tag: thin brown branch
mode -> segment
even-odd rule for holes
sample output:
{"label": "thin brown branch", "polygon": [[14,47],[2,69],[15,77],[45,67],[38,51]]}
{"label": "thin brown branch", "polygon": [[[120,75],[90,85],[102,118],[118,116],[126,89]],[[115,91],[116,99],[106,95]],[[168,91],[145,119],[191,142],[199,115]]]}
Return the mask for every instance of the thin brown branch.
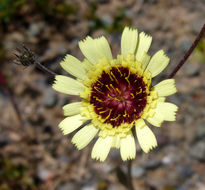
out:
{"label": "thin brown branch", "polygon": [[0,71],[0,85],[5,91],[15,111],[21,125],[23,125],[23,122],[20,110],[19,109],[18,104],[17,104],[13,95],[12,90],[7,83],[6,79],[2,73]]}
{"label": "thin brown branch", "polygon": [[15,111],[21,126],[23,126],[24,123],[23,122],[22,116],[20,110],[16,101],[14,97],[13,96],[13,95],[11,91],[11,89],[10,89],[6,86],[4,86],[4,88],[9,98],[9,100],[10,100],[13,107]]}
{"label": "thin brown branch", "polygon": [[205,24],[204,24],[200,32],[197,36],[195,40],[189,49],[185,54],[183,58],[182,58],[178,64],[168,77],[169,78],[173,78],[181,67],[184,65],[186,61],[189,57],[193,51],[196,47],[202,37],[204,36],[205,32]]}

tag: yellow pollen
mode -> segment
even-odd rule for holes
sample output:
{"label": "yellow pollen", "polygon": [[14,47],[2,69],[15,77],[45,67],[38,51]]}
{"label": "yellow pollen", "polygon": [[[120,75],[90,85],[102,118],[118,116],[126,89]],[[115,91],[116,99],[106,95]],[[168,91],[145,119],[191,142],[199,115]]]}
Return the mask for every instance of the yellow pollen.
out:
{"label": "yellow pollen", "polygon": [[97,101],[102,102],[104,102],[98,98],[99,97],[93,96]]}
{"label": "yellow pollen", "polygon": [[122,116],[124,117],[128,116],[127,115],[126,111],[125,109],[125,114]]}
{"label": "yellow pollen", "polygon": [[104,85],[109,89],[107,90],[112,91],[108,85]]}
{"label": "yellow pollen", "polygon": [[132,93],[130,93],[133,99],[135,98],[134,94]]}
{"label": "yellow pollen", "polygon": [[141,87],[139,92],[136,92],[136,95],[140,94],[141,92],[142,94],[142,89]]}
{"label": "yellow pollen", "polygon": [[120,74],[122,78],[122,76],[123,76],[119,68],[117,66],[116,68]]}
{"label": "yellow pollen", "polygon": [[131,77],[130,76],[130,70],[129,70],[127,78]]}
{"label": "yellow pollen", "polygon": [[110,85],[113,89],[115,92],[115,89],[113,85],[114,84],[110,84]]}
{"label": "yellow pollen", "polygon": [[103,107],[99,107],[99,109],[97,106],[97,110],[103,109]]}
{"label": "yellow pollen", "polygon": [[125,77],[126,81],[127,81],[129,86],[130,86],[130,81],[129,83],[128,77]]}
{"label": "yellow pollen", "polygon": [[115,97],[113,97],[116,101],[121,102],[120,99],[119,99]]}
{"label": "yellow pollen", "polygon": [[99,90],[99,88],[95,86],[94,89],[96,89],[99,93],[104,94],[104,93]]}
{"label": "yellow pollen", "polygon": [[106,120],[110,117],[112,110],[110,108],[108,116],[104,119]]}
{"label": "yellow pollen", "polygon": [[112,118],[109,120],[113,121],[117,120],[121,115],[120,113],[116,118]]}
{"label": "yellow pollen", "polygon": [[98,112],[101,114],[107,112],[109,110],[105,110],[103,111]]}
{"label": "yellow pollen", "polygon": [[115,98],[113,97],[109,94],[108,93],[108,97],[112,99]]}
{"label": "yellow pollen", "polygon": [[108,93],[108,97],[117,101],[120,102],[120,99],[116,98],[118,97],[113,97],[109,94]]}
{"label": "yellow pollen", "polygon": [[99,80],[96,81],[98,82],[102,85],[104,84]]}
{"label": "yellow pollen", "polygon": [[121,94],[121,91],[117,88],[115,88],[118,93]]}
{"label": "yellow pollen", "polygon": [[112,81],[114,81],[112,77],[110,72],[107,73]]}
{"label": "yellow pollen", "polygon": [[111,72],[110,75],[111,73],[112,77],[116,80],[117,83],[118,81],[112,71]]}

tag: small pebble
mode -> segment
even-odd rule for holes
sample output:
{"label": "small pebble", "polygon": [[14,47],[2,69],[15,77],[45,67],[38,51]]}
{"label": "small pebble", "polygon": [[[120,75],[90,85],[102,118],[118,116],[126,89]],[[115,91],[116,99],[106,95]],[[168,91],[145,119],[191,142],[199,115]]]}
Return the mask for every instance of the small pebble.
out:
{"label": "small pebble", "polygon": [[183,52],[185,52],[191,47],[192,43],[192,41],[188,40],[184,40],[186,41],[182,41],[181,44],[181,48]]}
{"label": "small pebble", "polygon": [[46,169],[39,169],[37,174],[39,179],[42,181],[44,181],[48,180],[51,176],[51,171]]}
{"label": "small pebble", "polygon": [[42,103],[45,107],[50,108],[56,105],[57,101],[57,96],[55,92],[53,91],[55,90],[49,89],[48,88],[43,96]]}
{"label": "small pebble", "polygon": [[101,19],[102,19],[102,21],[105,25],[106,26],[111,26],[113,23],[113,18],[109,15],[103,15]]}
{"label": "small pebble", "polygon": [[198,124],[196,130],[197,139],[198,138],[204,138],[205,136],[205,124],[201,122],[201,123]]}
{"label": "small pebble", "polygon": [[197,143],[190,148],[190,155],[196,159],[200,161],[205,161],[205,142],[201,141]]}
{"label": "small pebble", "polygon": [[31,24],[29,27],[28,31],[28,35],[32,37],[37,36],[40,34],[45,27],[45,23],[41,21],[40,22],[36,22]]}
{"label": "small pebble", "polygon": [[161,161],[155,160],[150,160],[145,163],[144,168],[148,170],[151,169],[151,170],[154,169],[158,168],[161,164]]}
{"label": "small pebble", "polygon": [[145,169],[139,166],[133,166],[132,169],[132,176],[135,178],[139,178],[145,175]]}
{"label": "small pebble", "polygon": [[185,64],[183,68],[184,74],[185,72],[185,75],[192,77],[194,76],[198,76],[200,72],[200,66],[196,65],[197,64],[189,63],[189,62]]}
{"label": "small pebble", "polygon": [[98,189],[97,186],[98,186],[96,181],[95,180],[92,180],[88,181],[88,183],[84,185],[81,189],[82,190],[94,190]]}
{"label": "small pebble", "polygon": [[57,188],[57,190],[76,190],[76,186],[75,185],[70,183],[66,183],[66,184],[59,185]]}
{"label": "small pebble", "polygon": [[0,134],[0,146],[1,148],[9,144],[10,142],[10,138],[7,136],[3,134]]}

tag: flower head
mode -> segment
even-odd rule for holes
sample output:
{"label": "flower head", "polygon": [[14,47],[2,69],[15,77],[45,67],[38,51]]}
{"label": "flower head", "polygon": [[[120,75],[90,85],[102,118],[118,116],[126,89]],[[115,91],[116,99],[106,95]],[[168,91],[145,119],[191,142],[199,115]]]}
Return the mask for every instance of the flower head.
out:
{"label": "flower head", "polygon": [[[72,143],[79,149],[84,148],[98,133],[98,138],[93,148],[91,157],[101,161],[105,160],[111,148],[115,148],[120,149],[121,156],[123,160],[134,159],[136,154],[136,145],[133,133],[135,131],[140,145],[143,151],[147,153],[158,145],[155,136],[144,120],[157,127],[160,127],[163,121],[174,121],[177,108],[177,106],[171,103],[165,102],[166,96],[176,93],[175,83],[174,79],[166,79],[154,86],[151,85],[152,78],[159,74],[169,64],[169,58],[165,55],[163,50],[160,50],[151,57],[147,53],[152,41],[152,37],[143,32],[138,35],[137,29],[131,29],[126,27],[123,32],[121,42],[121,54],[113,59],[110,47],[106,39],[102,37],[95,39],[88,37],[84,40],[79,42],[79,46],[85,58],[82,62],[68,54],[60,64],[65,70],[76,78],[76,80],[69,77],[60,75],[56,76],[53,88],[60,92],[72,95],[77,95],[81,97],[83,101],[68,104],[63,107],[65,118],[59,125],[64,134],[68,134],[80,128],[72,139]],[[81,127],[87,120],[92,121],[85,126]]]}

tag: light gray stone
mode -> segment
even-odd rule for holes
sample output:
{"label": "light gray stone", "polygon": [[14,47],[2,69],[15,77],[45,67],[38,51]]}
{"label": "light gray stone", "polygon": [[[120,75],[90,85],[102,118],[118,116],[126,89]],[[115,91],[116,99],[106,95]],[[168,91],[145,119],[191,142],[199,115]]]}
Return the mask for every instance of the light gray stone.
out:
{"label": "light gray stone", "polygon": [[63,184],[58,186],[57,189],[58,190],[76,190],[77,189],[76,186],[70,183],[66,183],[68,184]]}
{"label": "light gray stone", "polygon": [[139,166],[133,166],[132,169],[132,176],[135,178],[139,178],[145,175],[145,169]]}
{"label": "light gray stone", "polygon": [[36,22],[31,24],[29,27],[28,31],[28,35],[34,37],[39,35],[45,27],[45,22],[39,21],[41,22]]}
{"label": "light gray stone", "polygon": [[198,142],[190,148],[190,155],[196,159],[200,161],[204,161],[205,159],[205,142],[201,141]]}
{"label": "light gray stone", "polygon": [[43,96],[42,102],[45,107],[49,108],[55,106],[57,102],[57,96],[55,92],[51,89],[48,89]]}
{"label": "light gray stone", "polygon": [[200,67],[198,65],[194,64],[187,62],[189,63],[186,63],[182,69],[183,69],[185,74],[188,76],[197,76],[200,72]]}

